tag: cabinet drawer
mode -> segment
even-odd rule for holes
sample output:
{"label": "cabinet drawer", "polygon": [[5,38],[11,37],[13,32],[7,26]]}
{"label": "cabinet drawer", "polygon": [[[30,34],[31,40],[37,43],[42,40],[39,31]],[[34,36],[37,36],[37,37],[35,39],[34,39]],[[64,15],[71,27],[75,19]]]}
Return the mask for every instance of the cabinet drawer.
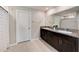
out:
{"label": "cabinet drawer", "polygon": [[76,42],[76,38],[71,37],[67,36],[62,36],[62,40],[66,40],[64,41],[71,43],[75,43]]}
{"label": "cabinet drawer", "polygon": [[69,41],[64,39],[64,40],[61,41],[63,42],[62,45],[63,50],[61,51],[68,52],[74,52],[76,47],[75,44]]}

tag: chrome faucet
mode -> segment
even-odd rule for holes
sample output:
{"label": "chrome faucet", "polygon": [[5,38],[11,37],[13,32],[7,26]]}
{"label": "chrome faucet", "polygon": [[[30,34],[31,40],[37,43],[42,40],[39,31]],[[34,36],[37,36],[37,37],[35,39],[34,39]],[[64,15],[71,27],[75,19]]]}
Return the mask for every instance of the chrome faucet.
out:
{"label": "chrome faucet", "polygon": [[53,29],[57,29],[58,27],[58,25],[54,25],[53,28]]}

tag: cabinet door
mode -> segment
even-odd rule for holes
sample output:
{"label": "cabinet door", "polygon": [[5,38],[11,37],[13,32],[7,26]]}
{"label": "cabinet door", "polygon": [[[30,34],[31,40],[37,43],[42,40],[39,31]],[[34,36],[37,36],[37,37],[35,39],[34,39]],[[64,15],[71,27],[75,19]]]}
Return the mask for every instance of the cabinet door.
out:
{"label": "cabinet door", "polygon": [[43,40],[44,32],[43,34],[43,29],[40,28],[40,36]]}
{"label": "cabinet door", "polygon": [[58,49],[59,45],[59,38],[57,34],[55,33],[49,32],[49,38],[48,39],[50,40],[48,40],[51,46],[52,46],[57,49]]}
{"label": "cabinet door", "polygon": [[[76,43],[74,39],[73,38],[66,37],[61,41],[63,41],[62,45],[63,49],[62,51],[67,52],[75,52],[76,45],[74,44]],[[72,39],[72,42],[71,40]]]}
{"label": "cabinet door", "polygon": [[51,36],[51,32],[50,31],[46,31],[46,40],[50,45],[52,37]]}
{"label": "cabinet door", "polygon": [[47,31],[43,29],[39,29],[41,30],[40,33],[41,38],[46,41],[46,37],[47,39],[46,35],[47,37]]}

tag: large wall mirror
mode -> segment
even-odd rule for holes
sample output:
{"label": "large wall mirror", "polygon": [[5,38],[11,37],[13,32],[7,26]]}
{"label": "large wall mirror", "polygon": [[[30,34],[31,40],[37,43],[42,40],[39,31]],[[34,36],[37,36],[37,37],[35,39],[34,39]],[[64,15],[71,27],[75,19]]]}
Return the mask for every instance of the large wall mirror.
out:
{"label": "large wall mirror", "polygon": [[66,29],[78,29],[77,19],[77,15],[76,12],[71,12],[73,13],[68,13],[61,16],[60,27]]}

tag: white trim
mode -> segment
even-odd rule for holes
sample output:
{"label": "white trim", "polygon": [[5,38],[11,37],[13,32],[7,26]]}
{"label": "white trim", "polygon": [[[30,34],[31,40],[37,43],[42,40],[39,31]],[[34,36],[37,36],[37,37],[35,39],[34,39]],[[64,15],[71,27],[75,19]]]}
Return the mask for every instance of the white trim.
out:
{"label": "white trim", "polygon": [[[17,43],[10,44],[8,48],[14,46],[15,46],[20,42],[15,42]],[[36,38],[34,39],[30,39],[33,40],[37,40],[41,38]]]}
{"label": "white trim", "polygon": [[10,47],[17,45],[19,43],[12,43],[14,44],[10,44],[9,48]]}
{"label": "white trim", "polygon": [[30,39],[33,40],[37,40],[41,38],[32,38],[34,39]]}

